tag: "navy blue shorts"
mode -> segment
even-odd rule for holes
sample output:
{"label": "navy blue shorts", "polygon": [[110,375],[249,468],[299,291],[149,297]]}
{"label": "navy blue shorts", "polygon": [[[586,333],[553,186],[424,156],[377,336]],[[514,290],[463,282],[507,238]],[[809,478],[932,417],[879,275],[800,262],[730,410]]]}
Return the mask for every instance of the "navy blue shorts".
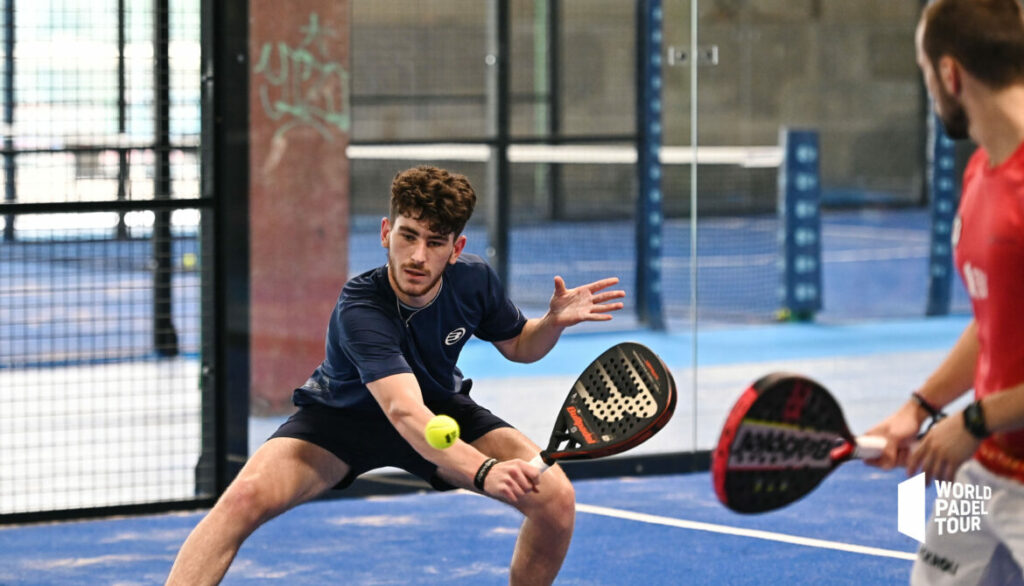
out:
{"label": "navy blue shorts", "polygon": [[[350,466],[350,471],[335,488],[346,489],[360,474],[382,467],[398,467],[426,480],[436,490],[450,490],[456,488],[436,475],[437,466],[417,453],[398,432],[380,409],[368,410],[343,409],[316,404],[301,406],[270,438],[286,437],[304,440],[326,449]],[[457,421],[460,427],[460,439],[470,443],[495,429],[512,426],[472,400],[468,394],[470,384],[465,384],[461,393],[455,394],[444,401],[426,404],[434,413],[449,415]]]}

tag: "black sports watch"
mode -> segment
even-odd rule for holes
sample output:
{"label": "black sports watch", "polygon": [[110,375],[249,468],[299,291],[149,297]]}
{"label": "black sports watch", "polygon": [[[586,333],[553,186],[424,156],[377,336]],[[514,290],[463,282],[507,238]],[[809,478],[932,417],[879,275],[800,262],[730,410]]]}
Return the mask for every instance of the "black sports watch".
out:
{"label": "black sports watch", "polygon": [[985,439],[991,435],[991,431],[987,428],[980,400],[976,400],[968,405],[963,411],[963,416],[964,426],[971,435],[978,439]]}

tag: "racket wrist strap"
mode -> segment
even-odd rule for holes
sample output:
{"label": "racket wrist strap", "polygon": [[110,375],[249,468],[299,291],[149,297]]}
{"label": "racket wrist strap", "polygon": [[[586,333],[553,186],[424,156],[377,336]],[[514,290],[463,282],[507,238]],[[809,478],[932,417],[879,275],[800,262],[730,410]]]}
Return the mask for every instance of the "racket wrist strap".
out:
{"label": "racket wrist strap", "polygon": [[932,419],[940,418],[943,414],[940,409],[930,402],[919,392],[917,391],[912,393],[912,397],[921,408],[925,410]]}
{"label": "racket wrist strap", "polygon": [[980,400],[976,400],[968,405],[963,411],[963,417],[964,425],[968,432],[974,437],[978,439],[984,439],[990,436],[991,432],[987,426]]}
{"label": "racket wrist strap", "polygon": [[498,460],[494,458],[489,458],[483,462],[476,473],[474,480],[474,486],[483,493],[485,480],[490,471],[498,462]]}

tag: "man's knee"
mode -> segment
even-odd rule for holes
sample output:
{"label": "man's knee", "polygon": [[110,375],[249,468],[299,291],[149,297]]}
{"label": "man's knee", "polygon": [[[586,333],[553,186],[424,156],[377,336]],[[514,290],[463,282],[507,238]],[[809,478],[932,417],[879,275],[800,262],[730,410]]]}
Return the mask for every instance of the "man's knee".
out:
{"label": "man's knee", "polygon": [[285,506],[272,497],[272,491],[255,479],[241,475],[233,481],[218,501],[215,508],[234,522],[247,527],[250,531],[284,511]]}
{"label": "man's knee", "polygon": [[564,475],[560,475],[556,483],[551,500],[554,506],[561,510],[574,510],[575,504],[575,491],[570,481]]}
{"label": "man's knee", "polygon": [[533,504],[532,510],[524,511],[527,516],[543,520],[547,523],[559,529],[571,530],[575,517],[575,492],[571,483],[560,470],[553,469],[543,475],[551,478],[542,478],[540,486],[541,490]]}

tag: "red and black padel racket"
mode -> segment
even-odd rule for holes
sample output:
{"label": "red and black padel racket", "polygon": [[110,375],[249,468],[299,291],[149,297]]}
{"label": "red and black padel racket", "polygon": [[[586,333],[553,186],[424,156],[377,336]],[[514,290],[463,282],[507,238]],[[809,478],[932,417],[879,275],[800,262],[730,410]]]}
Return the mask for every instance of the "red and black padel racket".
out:
{"label": "red and black padel racket", "polygon": [[726,507],[741,513],[758,513],[781,508],[811,493],[838,465],[855,458],[868,459],[878,457],[887,442],[884,438],[873,436],[853,437],[839,404],[821,384],[798,374],[777,372],[765,376],[753,383],[739,398],[728,416],[712,458],[712,478],[716,495]]}
{"label": "red and black padel racket", "polygon": [[600,458],[628,450],[647,440],[668,423],[674,411],[677,395],[674,379],[665,364],[652,350],[638,343],[624,342],[611,347],[591,363],[577,379],[560,409],[547,447],[530,462],[543,471],[557,461]]}

